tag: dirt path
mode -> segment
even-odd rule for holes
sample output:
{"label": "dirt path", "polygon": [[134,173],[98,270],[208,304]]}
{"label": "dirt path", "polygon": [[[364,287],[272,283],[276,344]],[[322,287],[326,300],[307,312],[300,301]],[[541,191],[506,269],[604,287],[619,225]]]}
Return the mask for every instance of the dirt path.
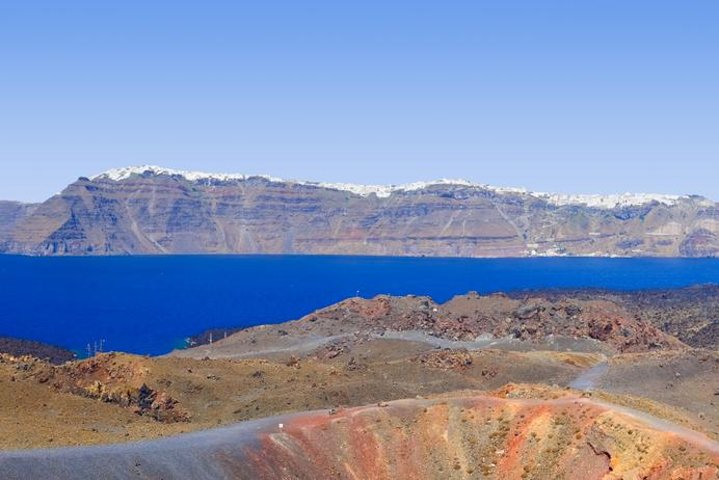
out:
{"label": "dirt path", "polygon": [[[324,410],[268,418],[244,422],[228,427],[214,429],[157,440],[135,443],[88,447],[82,447],[6,452],[0,452],[0,477],[4,480],[46,479],[65,480],[92,478],[119,480],[130,478],[151,479],[188,479],[203,480],[252,478],[246,467],[246,457],[260,447],[259,441],[263,433],[279,433],[285,424],[295,419],[328,414]],[[672,434],[711,453],[719,454],[719,443],[710,439],[704,435],[637,410],[587,398],[567,397],[554,400],[524,399],[501,399],[497,397],[485,397],[491,403],[504,402],[520,405],[535,405],[540,404],[556,407],[576,407],[580,405],[599,407],[638,422],[643,426],[664,433]],[[408,399],[389,403],[406,408],[427,406],[436,401]],[[481,397],[457,397],[457,401],[470,400],[475,401]],[[370,406],[351,409],[358,411]]]}
{"label": "dirt path", "polygon": [[606,358],[583,372],[567,385],[571,388],[584,391],[588,391],[593,390],[601,379],[609,370],[609,365]]}
{"label": "dirt path", "polygon": [[700,447],[712,453],[719,454],[719,442],[712,439],[701,433],[659,418],[644,412],[628,407],[622,406],[599,400],[594,400],[582,399],[581,402],[590,404],[599,405],[612,410],[627,417],[635,419],[652,428],[665,433],[671,433],[684,440]]}
{"label": "dirt path", "polygon": [[205,480],[244,478],[232,473],[225,461],[221,462],[218,458],[242,462],[244,448],[256,446],[260,433],[279,431],[279,424],[285,423],[298,415],[308,415],[307,413],[293,414],[243,422],[231,426],[185,434],[163,439],[131,443],[96,446],[0,452],[0,479],[5,480],[77,480],[91,478],[107,480],[124,480],[129,478],[148,479],[182,479]]}

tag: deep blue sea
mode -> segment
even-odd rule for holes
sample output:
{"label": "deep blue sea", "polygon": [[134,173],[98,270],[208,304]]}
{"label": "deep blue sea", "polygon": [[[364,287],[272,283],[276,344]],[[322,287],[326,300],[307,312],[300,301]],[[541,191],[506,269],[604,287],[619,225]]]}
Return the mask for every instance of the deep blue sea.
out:
{"label": "deep blue sea", "polygon": [[105,339],[105,349],[147,354],[161,354],[183,345],[186,337],[210,328],[246,326],[290,320],[350,296],[370,297],[380,293],[429,295],[439,302],[472,289],[482,293],[540,288],[589,287],[620,289],[641,289],[685,286],[704,283],[719,283],[719,259],[607,259],[585,258],[479,259],[313,256],[162,256],[140,257],[32,257],[0,256],[0,335],[34,339],[70,348],[82,354],[89,343]]}

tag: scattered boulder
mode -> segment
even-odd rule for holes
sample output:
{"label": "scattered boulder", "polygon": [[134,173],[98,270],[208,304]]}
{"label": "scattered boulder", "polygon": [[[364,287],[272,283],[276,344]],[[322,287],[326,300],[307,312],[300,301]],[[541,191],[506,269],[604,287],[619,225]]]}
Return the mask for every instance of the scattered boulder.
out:
{"label": "scattered boulder", "polygon": [[466,349],[444,349],[442,350],[429,352],[421,354],[416,359],[416,361],[428,367],[433,368],[447,370],[462,370],[467,368],[472,365],[473,361],[472,356]]}

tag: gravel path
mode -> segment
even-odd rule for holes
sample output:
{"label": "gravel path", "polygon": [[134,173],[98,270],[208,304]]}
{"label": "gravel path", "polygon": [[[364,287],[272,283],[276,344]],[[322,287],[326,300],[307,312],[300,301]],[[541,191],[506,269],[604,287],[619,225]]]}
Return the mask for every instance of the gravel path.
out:
{"label": "gravel path", "polygon": [[579,390],[588,391],[594,389],[602,377],[609,371],[609,363],[605,360],[596,364],[583,372],[571,382],[569,383],[569,387]]}
{"label": "gravel path", "polygon": [[[322,414],[327,415],[326,411],[313,411],[244,422],[231,426],[145,442],[112,445],[22,451],[0,452],[0,478],[4,480],[84,480],[90,478],[113,480],[136,479],[188,479],[196,480],[235,479],[253,479],[254,473],[245,467],[246,452],[259,448],[258,439],[265,433],[275,433],[281,431],[281,424],[286,423],[299,416]],[[492,401],[506,401],[518,404],[549,404],[555,406],[575,406],[579,405],[598,406],[637,421],[644,425],[662,432],[669,432],[686,441],[715,454],[719,454],[719,443],[700,433],[630,408],[592,399],[571,397],[554,400],[521,399],[501,400],[492,396]],[[414,404],[420,407],[434,401],[409,399],[393,402],[401,405]]]}
{"label": "gravel path", "polygon": [[0,480],[83,480],[92,479],[115,480],[138,479],[166,480],[183,479],[201,480],[244,479],[242,466],[245,449],[255,447],[260,433],[279,431],[279,425],[302,413],[242,422],[231,426],[185,434],[163,439],[132,443],[95,446],[0,452]]}

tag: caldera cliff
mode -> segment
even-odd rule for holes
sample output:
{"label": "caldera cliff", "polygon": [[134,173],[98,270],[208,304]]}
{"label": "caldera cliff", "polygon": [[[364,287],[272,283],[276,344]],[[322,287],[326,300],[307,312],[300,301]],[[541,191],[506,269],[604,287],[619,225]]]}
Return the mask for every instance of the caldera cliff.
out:
{"label": "caldera cliff", "polygon": [[716,256],[719,252],[719,209],[715,202],[696,196],[641,195],[579,196],[545,194],[448,180],[389,187],[286,181],[269,177],[182,172],[155,167],[134,167],[107,172],[92,178],[81,178],[37,207],[8,206],[0,227],[0,252],[39,255],[89,255],[215,253],[268,254],[335,254],[417,256],[511,257],[535,256]]}

